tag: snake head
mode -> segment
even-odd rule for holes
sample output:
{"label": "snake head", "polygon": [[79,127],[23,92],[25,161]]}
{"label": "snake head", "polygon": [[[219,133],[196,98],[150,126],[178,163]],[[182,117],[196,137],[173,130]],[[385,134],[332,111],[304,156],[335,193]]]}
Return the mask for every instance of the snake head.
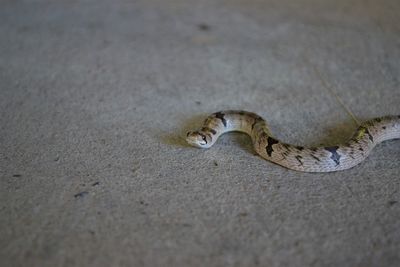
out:
{"label": "snake head", "polygon": [[191,145],[200,148],[207,148],[211,147],[212,143],[212,138],[210,134],[202,131],[191,131],[187,133],[187,136],[186,141]]}

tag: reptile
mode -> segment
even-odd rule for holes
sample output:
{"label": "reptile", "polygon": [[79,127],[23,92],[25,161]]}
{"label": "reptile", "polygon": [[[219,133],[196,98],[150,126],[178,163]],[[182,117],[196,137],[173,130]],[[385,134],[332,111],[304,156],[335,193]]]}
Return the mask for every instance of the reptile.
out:
{"label": "reptile", "polygon": [[251,137],[255,151],[263,158],[267,160],[293,170],[307,172],[330,172],[348,169],[357,165],[366,159],[375,146],[383,141],[400,138],[400,115],[396,116],[386,116],[372,119],[362,123],[348,141],[343,143],[331,146],[327,146],[305,147],[286,143],[279,140],[272,135],[266,121],[260,116],[251,112],[239,110],[228,110],[214,113],[207,117],[200,129],[188,132],[186,139],[190,145],[200,148],[209,148],[217,141],[218,137],[225,133],[234,131],[243,132],[247,134]]}

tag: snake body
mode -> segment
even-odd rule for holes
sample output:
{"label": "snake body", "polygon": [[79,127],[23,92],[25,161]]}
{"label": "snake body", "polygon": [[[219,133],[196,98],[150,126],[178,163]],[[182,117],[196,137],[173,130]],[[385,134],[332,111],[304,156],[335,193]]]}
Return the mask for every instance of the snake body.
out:
{"label": "snake body", "polygon": [[307,172],[329,172],[343,170],[353,167],[363,161],[377,144],[387,140],[400,138],[400,116],[388,116],[372,119],[361,124],[354,134],[347,142],[333,146],[306,147],[293,145],[283,142],[273,137],[265,120],[260,116],[254,113],[243,111],[228,110],[217,112],[212,114],[205,120],[203,125],[199,130],[188,132],[186,139],[188,143],[196,147],[203,148],[209,148],[215,143],[219,136],[225,133],[233,131],[243,132],[247,134],[251,137],[255,150],[262,158],[293,170]]}

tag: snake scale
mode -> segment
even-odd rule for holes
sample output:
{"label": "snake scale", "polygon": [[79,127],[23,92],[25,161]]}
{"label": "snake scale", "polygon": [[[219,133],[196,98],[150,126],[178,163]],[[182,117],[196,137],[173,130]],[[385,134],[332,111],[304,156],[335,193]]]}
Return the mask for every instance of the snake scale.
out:
{"label": "snake scale", "polygon": [[280,141],[272,136],[265,120],[257,114],[245,111],[226,110],[214,113],[207,117],[201,129],[188,132],[186,140],[191,145],[201,148],[209,148],[215,143],[219,136],[225,133],[233,131],[243,132],[247,134],[251,137],[255,150],[260,156],[267,160],[293,170],[307,172],[329,172],[343,170],[350,168],[358,164],[367,158],[373,148],[378,144],[386,140],[395,139],[400,138],[400,116],[388,116],[372,119],[361,124],[354,134],[347,142],[333,146],[305,147],[288,144]]}

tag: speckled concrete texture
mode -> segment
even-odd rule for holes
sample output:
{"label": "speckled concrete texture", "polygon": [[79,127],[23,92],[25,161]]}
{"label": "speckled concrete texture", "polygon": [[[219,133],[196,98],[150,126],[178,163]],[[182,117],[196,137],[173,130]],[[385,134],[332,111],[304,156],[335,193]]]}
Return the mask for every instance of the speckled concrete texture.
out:
{"label": "speckled concrete texture", "polygon": [[324,174],[309,174],[290,171],[255,156],[249,137],[241,134],[224,135],[209,151],[188,147],[183,138],[187,130],[197,127],[209,113],[225,109],[244,109],[258,113],[267,119],[274,134],[282,140],[301,145],[332,144],[345,141],[357,127],[346,108],[360,120],[388,114],[400,114],[400,0],[369,1],[261,0],[200,1],[189,0],[89,1],[6,1],[0,3],[0,266],[364,266],[400,266],[400,140],[389,141],[377,146],[370,157],[360,165],[347,171]]}

